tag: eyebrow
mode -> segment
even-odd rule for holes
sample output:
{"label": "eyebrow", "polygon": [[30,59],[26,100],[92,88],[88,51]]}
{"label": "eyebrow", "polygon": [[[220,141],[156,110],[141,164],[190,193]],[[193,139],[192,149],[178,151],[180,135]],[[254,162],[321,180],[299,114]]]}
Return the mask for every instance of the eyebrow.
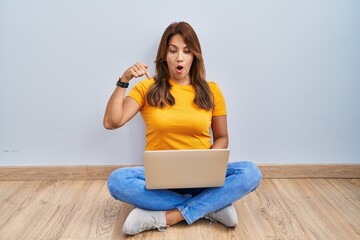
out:
{"label": "eyebrow", "polygon": [[[170,47],[180,48],[178,46],[171,44],[169,44],[169,48]],[[184,47],[185,48],[189,48],[186,44]]]}

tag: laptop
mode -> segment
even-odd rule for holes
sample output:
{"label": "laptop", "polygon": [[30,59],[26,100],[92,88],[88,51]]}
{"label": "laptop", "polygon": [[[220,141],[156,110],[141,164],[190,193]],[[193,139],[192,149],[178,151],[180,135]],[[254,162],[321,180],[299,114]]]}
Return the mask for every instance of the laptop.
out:
{"label": "laptop", "polygon": [[217,187],[223,186],[225,179],[230,150],[226,149],[193,149],[191,150],[162,150],[144,151],[144,161],[145,175],[146,189],[167,189],[190,188]]}

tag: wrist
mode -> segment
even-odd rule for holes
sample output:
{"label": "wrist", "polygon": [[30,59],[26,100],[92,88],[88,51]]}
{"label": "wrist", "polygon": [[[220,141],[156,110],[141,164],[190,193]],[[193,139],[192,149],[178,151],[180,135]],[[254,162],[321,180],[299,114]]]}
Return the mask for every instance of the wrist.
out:
{"label": "wrist", "polygon": [[131,78],[129,80],[128,77],[127,78],[126,74],[123,74],[119,79],[119,81],[126,83],[130,82]]}
{"label": "wrist", "polygon": [[119,78],[119,79],[116,84],[118,86],[122,88],[128,88],[129,84],[128,80],[127,82],[126,82],[121,79],[123,78]]}

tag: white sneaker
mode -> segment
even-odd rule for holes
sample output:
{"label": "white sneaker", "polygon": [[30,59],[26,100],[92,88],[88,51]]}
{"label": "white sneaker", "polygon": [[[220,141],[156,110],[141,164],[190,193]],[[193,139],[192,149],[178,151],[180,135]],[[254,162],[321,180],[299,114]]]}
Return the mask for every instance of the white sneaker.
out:
{"label": "white sneaker", "polygon": [[165,231],[168,226],[166,224],[166,218],[165,211],[150,211],[137,208],[134,208],[128,216],[124,224],[122,229],[123,233],[130,235],[135,235],[141,232],[152,229],[157,229],[160,231]]}
{"label": "white sneaker", "polygon": [[224,208],[223,208],[211,213],[209,213],[206,215],[205,216],[206,219],[216,222],[220,222],[226,226],[229,227],[235,227],[238,223],[238,219],[236,211],[233,205],[232,204],[228,206]]}

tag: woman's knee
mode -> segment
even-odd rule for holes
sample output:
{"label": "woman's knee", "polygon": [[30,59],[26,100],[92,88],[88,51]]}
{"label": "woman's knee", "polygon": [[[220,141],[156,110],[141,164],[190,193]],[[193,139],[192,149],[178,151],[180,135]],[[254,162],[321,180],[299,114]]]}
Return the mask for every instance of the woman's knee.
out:
{"label": "woman's knee", "polygon": [[253,191],[258,187],[260,183],[262,178],[262,174],[259,168],[255,163],[246,161],[241,161],[243,162],[234,162],[229,164],[229,167],[234,169],[235,171],[239,173],[239,183],[242,187],[247,189],[248,193]]}
{"label": "woman's knee", "polygon": [[142,173],[140,173],[141,169],[137,168],[121,168],[112,172],[109,177],[107,183],[108,188],[110,193],[115,199],[122,200],[125,194],[128,192],[131,180],[135,178]]}
{"label": "woman's knee", "polygon": [[123,178],[124,169],[122,168],[120,169],[118,169],[112,172],[108,178],[107,185],[110,193],[113,197],[117,199],[117,197],[119,190],[120,185],[122,181],[121,180],[122,176]]}

